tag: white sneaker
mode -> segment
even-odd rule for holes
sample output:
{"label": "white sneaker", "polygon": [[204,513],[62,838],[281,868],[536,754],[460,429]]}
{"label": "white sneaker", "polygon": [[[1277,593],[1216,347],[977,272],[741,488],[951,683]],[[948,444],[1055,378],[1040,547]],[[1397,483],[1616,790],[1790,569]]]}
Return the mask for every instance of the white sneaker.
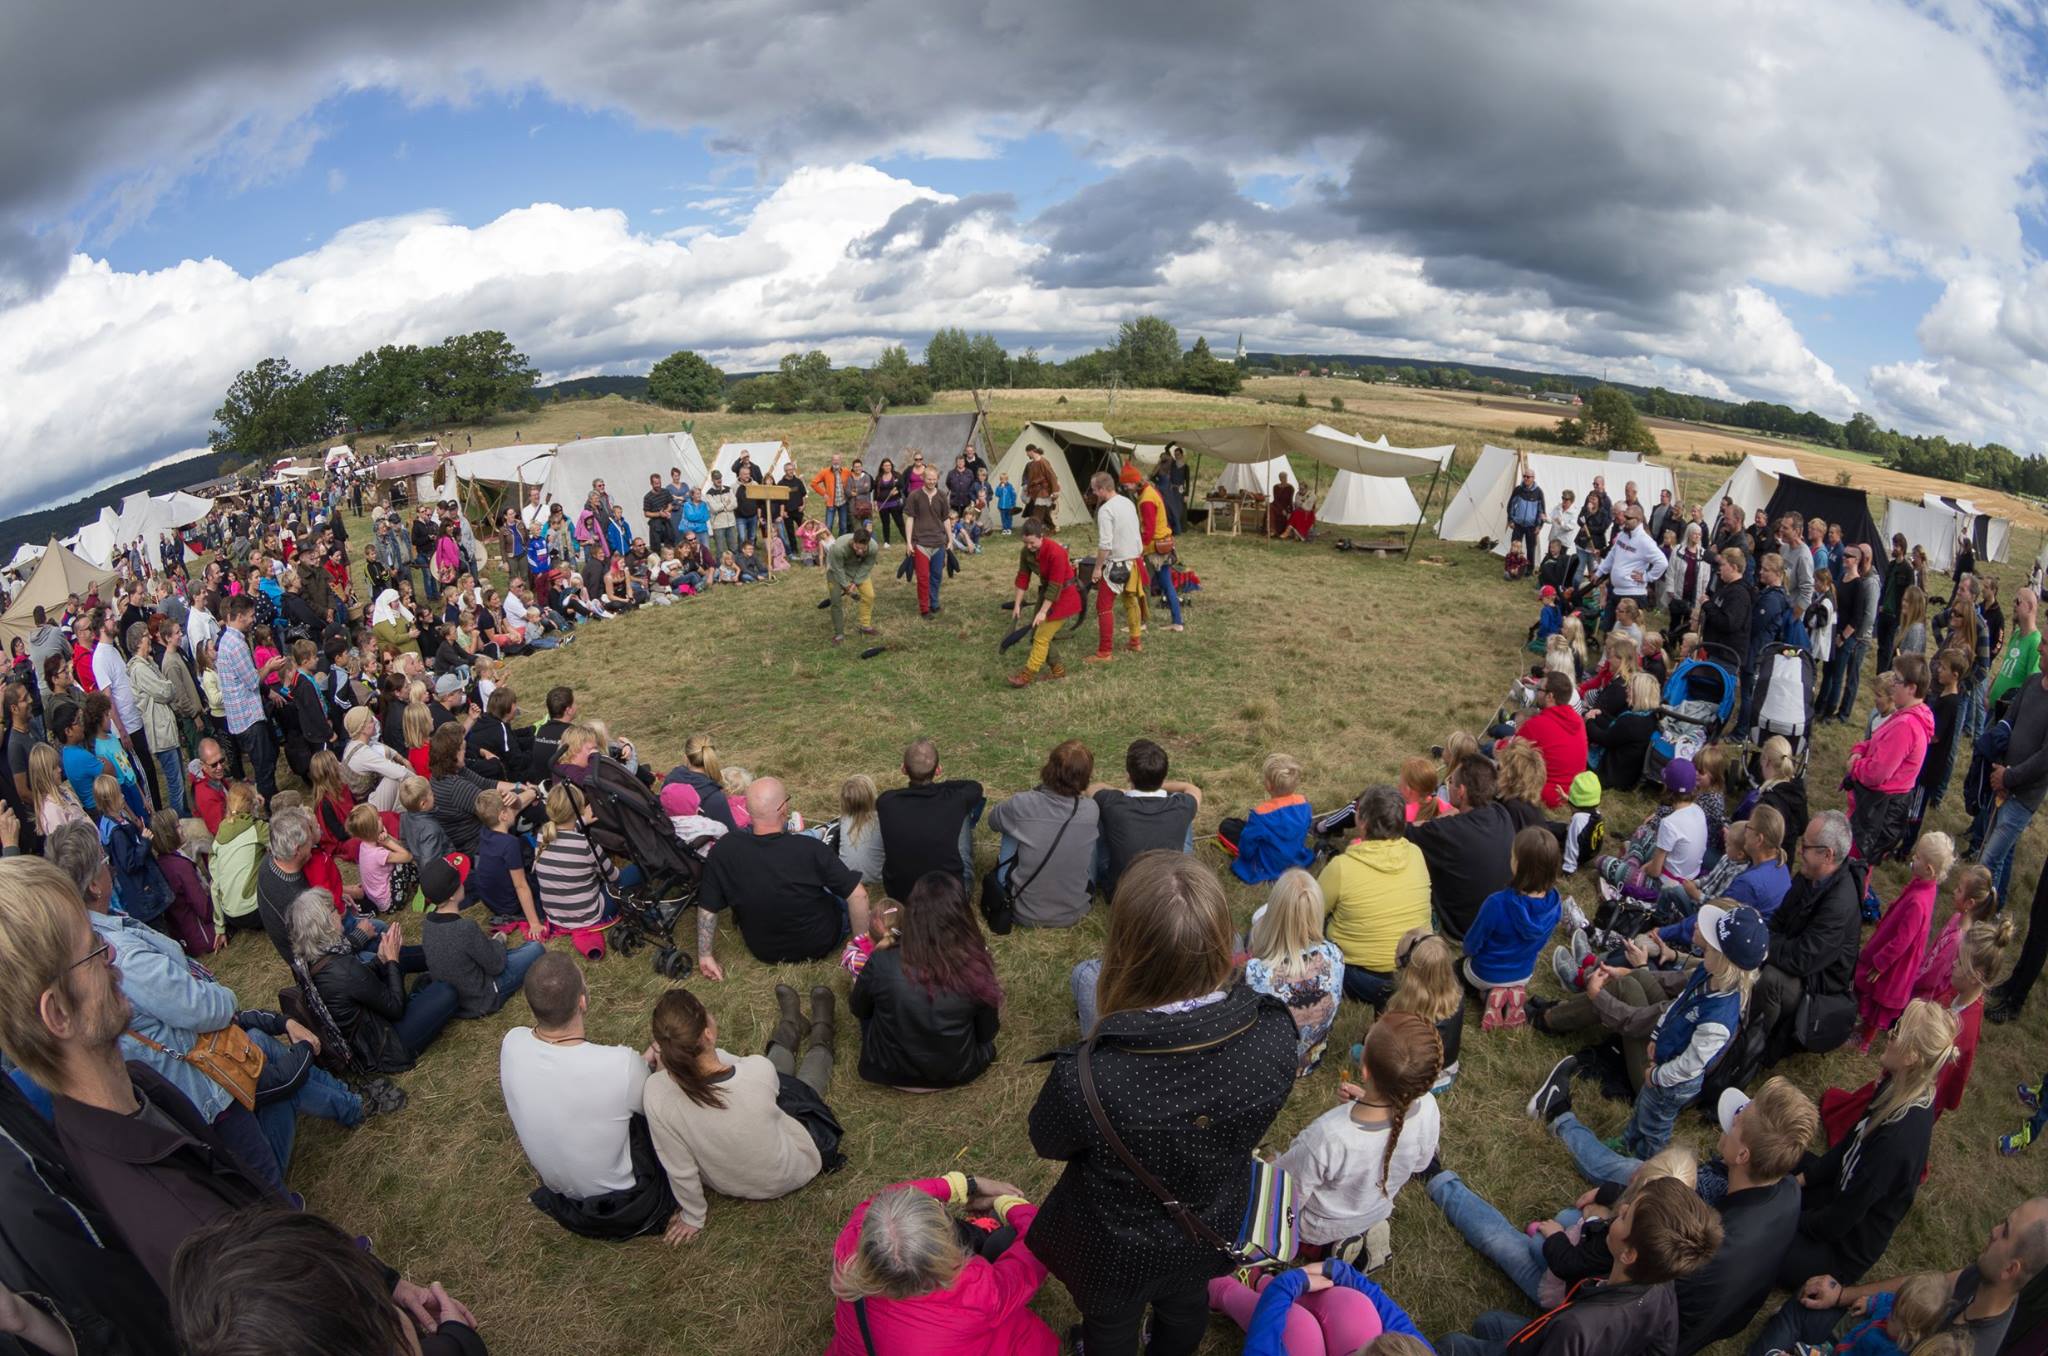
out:
{"label": "white sneaker", "polygon": [[1563,915],[1571,924],[1575,930],[1583,931],[1589,928],[1589,921],[1574,897],[1568,895],[1563,898]]}

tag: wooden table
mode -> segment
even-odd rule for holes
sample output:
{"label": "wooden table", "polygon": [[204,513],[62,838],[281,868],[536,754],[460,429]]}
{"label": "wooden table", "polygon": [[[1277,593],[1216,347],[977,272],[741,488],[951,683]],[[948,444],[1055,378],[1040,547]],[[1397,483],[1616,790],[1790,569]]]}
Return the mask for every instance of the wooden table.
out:
{"label": "wooden table", "polygon": [[1253,507],[1260,512],[1263,525],[1265,501],[1248,499],[1235,495],[1217,497],[1213,496],[1206,500],[1207,514],[1205,525],[1207,535],[1214,535],[1219,514],[1226,507],[1231,515],[1230,535],[1234,537],[1241,534],[1243,509],[1248,506]]}

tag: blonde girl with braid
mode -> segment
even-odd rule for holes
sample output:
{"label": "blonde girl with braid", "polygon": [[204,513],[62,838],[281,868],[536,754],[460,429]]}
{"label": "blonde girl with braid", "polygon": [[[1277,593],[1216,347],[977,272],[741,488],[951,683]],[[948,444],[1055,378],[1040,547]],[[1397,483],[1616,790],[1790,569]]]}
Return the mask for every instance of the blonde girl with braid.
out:
{"label": "blonde girl with braid", "polygon": [[1441,1126],[1438,1104],[1429,1091],[1441,1071],[1444,1050],[1435,1024],[1415,1012],[1389,1011],[1374,1023],[1364,1043],[1360,1083],[1339,1083],[1340,1104],[1320,1116],[1301,1132],[1277,1162],[1295,1181],[1299,1233],[1303,1242],[1344,1256],[1352,1250],[1337,1245],[1361,1237],[1391,1216],[1395,1196],[1409,1178],[1435,1157]]}

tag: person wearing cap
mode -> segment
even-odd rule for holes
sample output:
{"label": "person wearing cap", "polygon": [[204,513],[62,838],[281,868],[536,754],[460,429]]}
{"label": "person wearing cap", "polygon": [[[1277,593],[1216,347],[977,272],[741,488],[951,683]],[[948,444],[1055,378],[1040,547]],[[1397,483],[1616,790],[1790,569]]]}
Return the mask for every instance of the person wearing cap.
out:
{"label": "person wearing cap", "polygon": [[465,854],[455,853],[423,863],[419,874],[420,888],[431,910],[423,922],[421,942],[430,978],[448,984],[458,995],[455,1017],[467,1019],[485,1017],[499,1010],[520,987],[528,970],[545,951],[543,943],[533,939],[513,948],[488,936],[474,921],[462,916],[471,861]]}
{"label": "person wearing cap", "polygon": [[1561,873],[1568,876],[1576,873],[1581,864],[1593,861],[1604,838],[1604,822],[1601,811],[1603,788],[1599,776],[1589,770],[1574,777],[1567,790],[1566,801],[1572,810],[1565,832]]}
{"label": "person wearing cap", "polygon": [[434,681],[433,689],[435,699],[430,708],[434,728],[438,729],[451,721],[461,721],[468,706],[465,687],[461,678],[453,673],[439,675]]}
{"label": "person wearing cap", "polygon": [[[1655,1017],[1640,1057],[1628,1046],[1643,1033],[1623,1027],[1621,1033],[1632,1079],[1639,1089],[1634,1111],[1621,1134],[1620,1150],[1638,1159],[1647,1159],[1668,1144],[1677,1117],[1701,1092],[1707,1073],[1726,1053],[1741,1023],[1743,1003],[1768,952],[1768,927],[1754,909],[1723,900],[1701,907],[1695,928],[1704,962],[1688,971],[1652,972],[1646,977],[1673,997]],[[1576,1067],[1576,1055],[1563,1058],[1530,1101],[1531,1114],[1547,1123],[1568,1143],[1583,1171],[1595,1180],[1613,1180],[1606,1163],[1611,1146],[1598,1144],[1573,1117],[1569,1126],[1561,1123],[1569,1113],[1568,1083]],[[1611,980],[1630,972],[1626,968],[1603,966],[1587,980],[1588,994],[1596,995]]]}
{"label": "person wearing cap", "polygon": [[1561,608],[1558,602],[1558,588],[1546,582],[1539,589],[1541,607],[1537,621],[1533,624],[1529,635],[1528,648],[1533,653],[1542,653],[1549,637],[1561,631],[1563,618]]}
{"label": "person wearing cap", "polygon": [[1691,761],[1680,759],[1667,764],[1662,777],[1669,807],[1657,820],[1648,858],[1603,855],[1594,862],[1604,896],[1613,899],[1623,896],[1654,903],[1664,882],[1696,880],[1703,868],[1708,838],[1708,825],[1705,812],[1696,802],[1697,772]]}

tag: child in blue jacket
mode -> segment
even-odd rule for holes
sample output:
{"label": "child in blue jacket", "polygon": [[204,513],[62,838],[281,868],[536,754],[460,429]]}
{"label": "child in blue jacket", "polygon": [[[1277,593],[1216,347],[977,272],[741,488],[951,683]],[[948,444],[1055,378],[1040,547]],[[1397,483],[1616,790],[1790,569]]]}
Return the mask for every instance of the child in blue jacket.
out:
{"label": "child in blue jacket", "polygon": [[1017,500],[1017,493],[1007,474],[999,475],[994,492],[994,502],[1000,515],[1002,535],[1012,535],[1012,522]]}
{"label": "child in blue jacket", "polygon": [[1511,881],[1509,887],[1487,897],[1465,937],[1461,973],[1468,987],[1487,998],[1487,1012],[1481,1023],[1484,1031],[1500,1025],[1517,1026],[1524,1023],[1525,989],[1544,945],[1557,926],[1563,905],[1556,886],[1561,870],[1561,845],[1549,828],[1534,824],[1518,832],[1511,848]]}
{"label": "child in blue jacket", "polygon": [[1647,1159],[1667,1146],[1676,1117],[1697,1098],[1707,1076],[1739,1032],[1744,1003],[1768,949],[1768,927],[1758,911],[1746,905],[1729,909],[1706,903],[1697,914],[1697,937],[1704,959],[1659,1018],[1650,1036],[1651,1055],[1632,1114],[1622,1133],[1625,1153]]}
{"label": "child in blue jacket", "polygon": [[1272,882],[1291,867],[1307,868],[1315,859],[1308,838],[1314,815],[1309,802],[1299,791],[1303,771],[1298,761],[1288,754],[1269,754],[1262,767],[1262,780],[1269,798],[1240,818],[1227,818],[1218,825],[1218,842],[1235,858],[1232,870],[1245,883]]}
{"label": "child in blue jacket", "polygon": [[1531,653],[1544,653],[1549,637],[1562,632],[1563,612],[1557,600],[1557,588],[1546,583],[1539,591],[1542,604],[1537,621],[1531,626],[1527,648]]}
{"label": "child in blue jacket", "polygon": [[107,808],[99,815],[97,829],[108,859],[113,887],[113,903],[117,911],[143,923],[153,923],[168,910],[174,894],[146,839],[141,824],[122,799],[116,777],[103,773],[95,782],[96,803]]}

